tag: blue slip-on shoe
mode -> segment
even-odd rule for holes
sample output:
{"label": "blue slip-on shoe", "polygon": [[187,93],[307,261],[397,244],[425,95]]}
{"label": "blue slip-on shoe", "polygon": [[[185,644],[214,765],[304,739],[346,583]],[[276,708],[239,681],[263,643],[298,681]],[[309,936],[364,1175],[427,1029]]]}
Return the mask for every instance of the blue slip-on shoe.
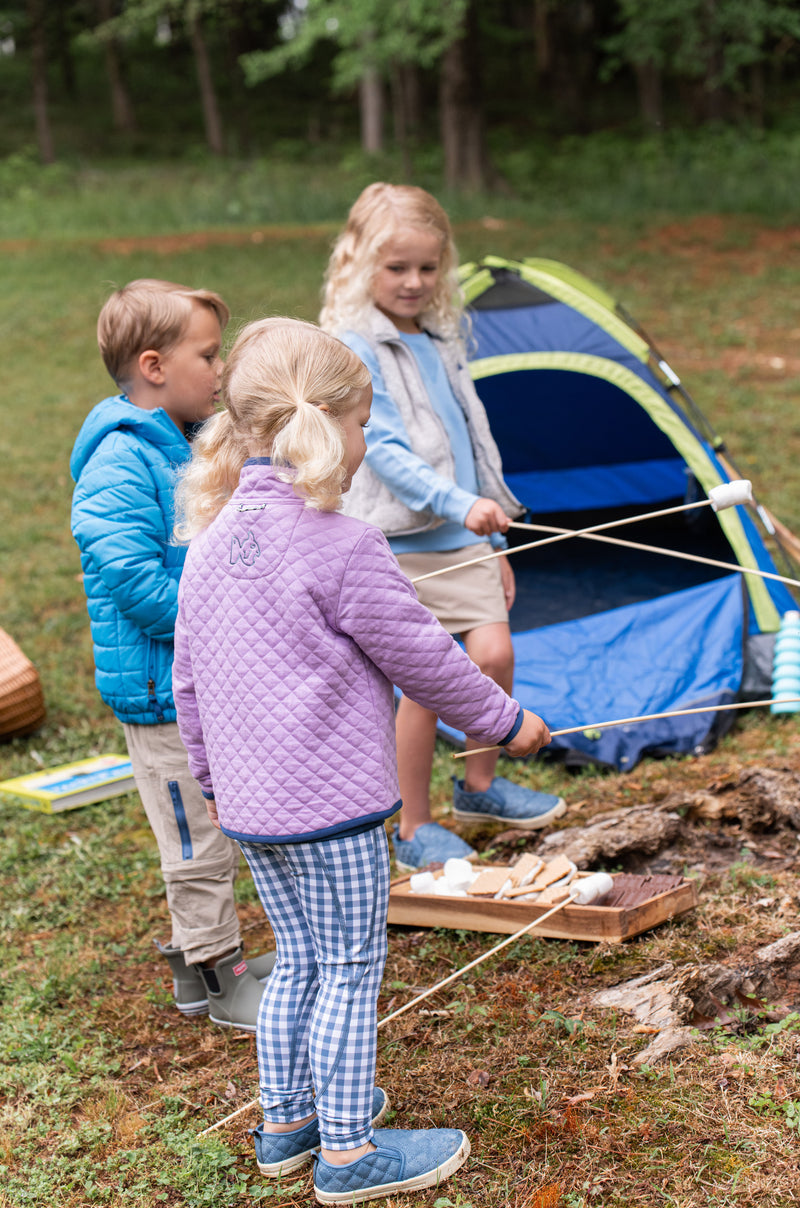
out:
{"label": "blue slip-on shoe", "polygon": [[535,791],[513,783],[503,777],[495,777],[487,790],[483,792],[466,792],[463,782],[454,777],[454,817],[463,820],[489,820],[507,823],[522,829],[539,829],[565,814],[566,806],[563,798]]}
{"label": "blue slip-on shoe", "polygon": [[419,826],[411,840],[402,840],[399,835],[399,826],[395,825],[392,832],[392,841],[395,863],[398,869],[403,872],[412,872],[433,862],[444,862],[450,858],[469,859],[477,853],[458,836],[437,823],[432,822]]}
{"label": "blue slip-on shoe", "polygon": [[339,1166],[328,1163],[320,1156],[315,1160],[314,1189],[317,1201],[322,1204],[354,1204],[403,1192],[435,1186],[454,1172],[465,1162],[470,1152],[470,1141],[460,1129],[403,1130],[383,1129],[375,1132],[373,1139],[376,1150],[346,1165]]}
{"label": "blue slip-on shoe", "polygon": [[[254,1139],[257,1162],[260,1172],[267,1177],[277,1178],[300,1167],[311,1159],[313,1151],[320,1146],[319,1123],[316,1117],[305,1125],[290,1132],[276,1134],[264,1132],[262,1124],[250,1132]],[[382,1089],[376,1087],[373,1092],[372,1109],[372,1126],[376,1126],[384,1119],[389,1107],[388,1097]]]}

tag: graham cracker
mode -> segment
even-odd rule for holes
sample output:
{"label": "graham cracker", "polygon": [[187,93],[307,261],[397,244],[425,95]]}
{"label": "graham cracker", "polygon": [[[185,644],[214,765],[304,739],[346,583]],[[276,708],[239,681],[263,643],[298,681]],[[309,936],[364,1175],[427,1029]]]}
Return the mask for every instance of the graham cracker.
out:
{"label": "graham cracker", "polygon": [[509,873],[507,868],[490,867],[483,870],[476,879],[467,889],[467,894],[471,896],[480,895],[494,895],[500,890],[509,878]]}

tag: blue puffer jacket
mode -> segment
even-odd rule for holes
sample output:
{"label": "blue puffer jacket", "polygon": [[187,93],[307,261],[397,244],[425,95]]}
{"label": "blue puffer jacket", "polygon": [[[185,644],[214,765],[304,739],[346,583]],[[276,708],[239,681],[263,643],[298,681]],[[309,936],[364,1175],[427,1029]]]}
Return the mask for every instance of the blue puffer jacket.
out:
{"label": "blue puffer jacket", "polygon": [[97,688],[119,720],[142,725],[176,720],[172,688],[172,669],[178,585],[187,549],[171,544],[176,469],[191,457],[189,444],[163,409],[146,412],[120,395],[104,399],[88,414],[76,441],[69,466],[76,483],[72,508],[72,531],[80,550],[94,649]]}

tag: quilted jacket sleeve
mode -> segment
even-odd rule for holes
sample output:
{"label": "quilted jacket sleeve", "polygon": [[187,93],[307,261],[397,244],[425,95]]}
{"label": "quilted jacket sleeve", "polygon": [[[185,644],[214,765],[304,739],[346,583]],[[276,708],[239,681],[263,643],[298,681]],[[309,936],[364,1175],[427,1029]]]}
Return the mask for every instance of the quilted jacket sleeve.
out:
{"label": "quilted jacket sleeve", "polygon": [[439,715],[448,724],[481,742],[498,743],[511,731],[521,707],[479,669],[426,608],[418,602],[414,588],[397,563],[382,532],[368,526],[359,539],[349,559],[342,582],[336,620],[337,627],[352,637],[369,659],[410,698]]}
{"label": "quilted jacket sleeve", "polygon": [[175,653],[172,672],[173,678],[173,691],[177,713],[177,721],[182,741],[187,751],[190,771],[200,785],[205,796],[214,796],[193,675],[190,647],[182,612],[180,608],[175,629]]}
{"label": "quilted jacket sleeve", "polygon": [[171,643],[177,612],[177,577],[166,572],[165,553],[169,544],[168,521],[151,469],[139,454],[118,433],[103,442],[82,473],[73,497],[72,531],[84,559],[88,559],[120,613],[153,639]]}

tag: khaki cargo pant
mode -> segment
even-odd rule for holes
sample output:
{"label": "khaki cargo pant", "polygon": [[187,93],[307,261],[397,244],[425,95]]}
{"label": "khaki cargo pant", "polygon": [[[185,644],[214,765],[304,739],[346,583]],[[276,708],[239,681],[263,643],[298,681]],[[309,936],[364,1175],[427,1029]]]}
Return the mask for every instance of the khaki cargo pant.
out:
{"label": "khaki cargo pant", "polygon": [[176,724],[140,725],[122,723],[136,783],[150,825],[158,845],[172,925],[171,945],[182,950],[189,965],[208,960],[241,945],[240,930],[234,902],[233,886],[240,859],[240,848],[211,824],[200,788],[189,772],[187,757]]}

